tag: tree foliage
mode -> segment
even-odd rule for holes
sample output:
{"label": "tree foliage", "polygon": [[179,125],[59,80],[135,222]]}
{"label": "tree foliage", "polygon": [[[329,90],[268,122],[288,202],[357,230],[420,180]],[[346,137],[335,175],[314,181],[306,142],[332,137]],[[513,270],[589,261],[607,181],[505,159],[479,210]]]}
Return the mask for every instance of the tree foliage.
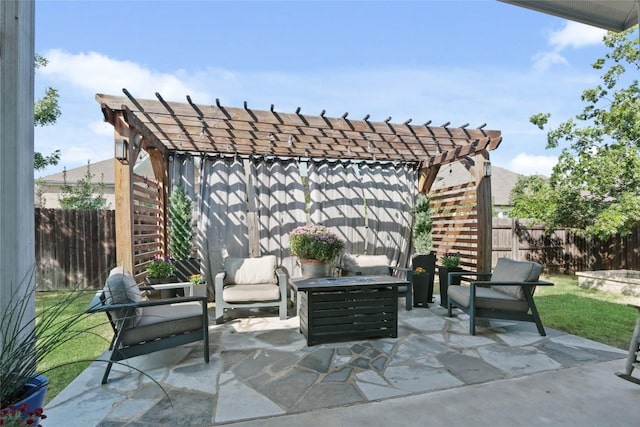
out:
{"label": "tree foliage", "polygon": [[169,244],[170,253],[173,258],[177,260],[186,260],[191,256],[192,252],[193,227],[192,220],[192,201],[181,186],[176,186],[171,193],[169,205],[169,218],[170,222],[169,237],[170,237]]}
{"label": "tree foliage", "polygon": [[90,162],[88,162],[86,174],[74,185],[68,184],[67,179],[66,168],[63,173],[63,178],[62,193],[59,197],[60,206],[64,209],[106,209],[106,200],[104,197],[104,184],[103,179],[98,183],[93,182],[95,175],[90,172]]}
{"label": "tree foliage", "polygon": [[[47,87],[44,96],[36,101],[34,105],[34,120],[35,126],[44,126],[54,124],[61,114],[58,101],[59,97],[58,92],[55,88]],[[51,165],[57,165],[60,158],[60,150],[55,150],[52,154],[47,156],[37,152],[34,153],[34,170],[41,170]],[[47,59],[39,55],[36,55],[34,65],[36,69],[47,65]]]}
{"label": "tree foliage", "polygon": [[414,246],[417,254],[427,254],[431,253],[433,244],[432,237],[432,222],[430,205],[430,201],[428,197],[422,193],[417,196],[415,210],[415,214],[413,232]]}
{"label": "tree foliage", "polygon": [[[591,66],[602,71],[601,82],[595,87],[584,90],[581,97],[584,104],[583,110],[573,118],[561,123],[547,132],[547,148],[564,147],[548,182],[539,177],[522,177],[512,192],[513,216],[530,218],[545,223],[549,230],[560,227],[571,228],[584,235],[605,238],[618,233],[625,235],[640,223],[640,89],[637,78],[639,58],[638,39],[633,40],[632,36],[637,33],[637,26],[623,33],[607,33],[603,43],[611,50]],[[540,113],[532,116],[529,120],[541,129],[547,125],[550,114]]]}

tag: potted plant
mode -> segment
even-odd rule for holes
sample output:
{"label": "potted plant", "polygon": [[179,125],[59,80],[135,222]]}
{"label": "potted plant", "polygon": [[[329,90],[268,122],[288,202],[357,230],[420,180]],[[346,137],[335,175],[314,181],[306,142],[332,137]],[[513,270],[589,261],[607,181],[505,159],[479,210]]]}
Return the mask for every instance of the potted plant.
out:
{"label": "potted plant", "polygon": [[[433,287],[436,268],[436,255],[432,250],[432,222],[430,204],[429,198],[424,194],[420,193],[417,198],[414,213],[413,236],[413,243],[415,254],[412,258],[413,275],[412,278],[414,306],[419,306],[428,307],[428,303],[433,302]],[[421,271],[421,273],[416,274],[417,271]]]}
{"label": "potted plant", "polygon": [[175,282],[176,280],[174,275],[175,267],[174,265],[168,257],[162,258],[157,256],[146,266],[147,274],[146,280],[149,284],[168,283]]}
{"label": "potted plant", "polygon": [[302,275],[306,277],[321,277],[327,275],[327,265],[331,263],[341,254],[344,249],[345,242],[336,234],[330,231],[327,227],[320,225],[307,225],[296,228],[292,231],[289,238],[290,250],[292,254],[298,257],[302,271]]}
{"label": "potted plant", "polygon": [[189,281],[190,274],[195,271],[200,271],[200,260],[196,258],[192,257],[193,241],[193,234],[192,201],[188,196],[182,186],[176,186],[172,191],[169,202],[169,249],[175,268],[174,272],[177,277],[178,281],[183,282]]}
{"label": "potted plant", "polygon": [[17,287],[4,310],[0,319],[0,426],[23,426],[30,418],[35,426],[43,416],[42,409],[49,380],[45,377],[46,371],[40,372],[39,368],[46,357],[62,345],[78,338],[81,334],[94,332],[77,327],[79,323],[88,315],[85,311],[69,315],[68,311],[79,298],[86,295],[84,291],[76,290],[70,292],[57,303],[43,307],[34,307],[34,297],[36,285],[35,276],[35,267],[31,272]]}
{"label": "potted plant", "polygon": [[[156,284],[173,283],[179,282],[177,278],[174,274],[175,270],[175,266],[169,257],[164,257],[156,256],[152,261],[148,263],[146,268],[147,274],[145,280],[147,284],[152,285]],[[163,289],[161,290],[149,290],[145,292],[148,299],[158,299],[171,298],[176,296],[177,289]]]}
{"label": "potted plant", "polygon": [[189,276],[189,282],[193,284],[193,296],[207,296],[207,288],[204,279],[200,273],[196,273]]}
{"label": "potted plant", "polygon": [[442,256],[441,263],[438,269],[440,294],[440,305],[443,307],[447,307],[448,301],[448,297],[447,290],[449,285],[460,284],[460,279],[456,278],[449,283],[448,273],[454,271],[463,271],[460,265],[461,259],[459,253],[453,252],[447,252]]}

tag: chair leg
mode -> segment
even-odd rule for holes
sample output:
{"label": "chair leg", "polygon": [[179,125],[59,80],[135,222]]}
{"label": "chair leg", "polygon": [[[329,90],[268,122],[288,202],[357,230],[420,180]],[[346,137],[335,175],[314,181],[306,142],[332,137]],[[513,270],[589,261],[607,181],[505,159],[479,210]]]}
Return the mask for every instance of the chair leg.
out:
{"label": "chair leg", "polygon": [[469,335],[476,335],[476,306],[475,308],[476,300],[476,286],[473,284],[471,284],[469,290],[470,296],[469,303],[469,307],[468,314],[470,319],[469,320],[470,324],[469,325]]}
{"label": "chair leg", "polygon": [[540,317],[537,308],[533,299],[533,295],[527,290],[523,290],[526,298],[528,302],[532,315],[538,331],[541,336],[547,336]]}
{"label": "chair leg", "polygon": [[406,310],[411,312],[413,305],[412,286],[411,282],[408,286],[407,284],[407,290],[405,300]]}
{"label": "chair leg", "polygon": [[102,379],[102,383],[103,385],[108,383],[108,377],[110,373],[113,363],[114,362],[110,360],[107,364],[107,366],[104,374]]}
{"label": "chair leg", "polygon": [[220,324],[224,323],[224,318],[223,320],[224,314],[224,309],[220,304],[216,303],[215,312],[215,322],[216,324]]}
{"label": "chair leg", "polygon": [[287,320],[287,310],[288,302],[287,304],[287,299],[285,296],[285,298],[281,300],[279,307],[279,312],[280,320]]}

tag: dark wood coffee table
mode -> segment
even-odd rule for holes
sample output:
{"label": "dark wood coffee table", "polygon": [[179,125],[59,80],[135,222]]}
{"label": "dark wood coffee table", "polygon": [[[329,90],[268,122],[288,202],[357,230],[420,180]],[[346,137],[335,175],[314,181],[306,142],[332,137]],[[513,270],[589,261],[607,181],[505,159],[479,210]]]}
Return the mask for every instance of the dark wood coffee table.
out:
{"label": "dark wood coffee table", "polygon": [[291,285],[297,293],[298,312],[300,319],[300,331],[305,336],[308,345],[314,345],[319,343],[385,337],[397,338],[398,296],[398,285],[409,285],[408,281],[389,276],[354,276],[352,277],[300,278],[291,280]]}

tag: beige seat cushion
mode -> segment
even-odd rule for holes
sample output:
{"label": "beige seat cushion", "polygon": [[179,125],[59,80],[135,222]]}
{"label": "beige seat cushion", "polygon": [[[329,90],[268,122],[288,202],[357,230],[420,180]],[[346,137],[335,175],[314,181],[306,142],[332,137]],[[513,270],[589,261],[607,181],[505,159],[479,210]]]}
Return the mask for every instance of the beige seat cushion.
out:
{"label": "beige seat cushion", "polygon": [[[528,303],[505,293],[489,288],[477,286],[476,289],[476,307],[480,308],[495,309],[505,311],[528,312]],[[470,290],[469,286],[450,285],[447,290],[449,297],[459,305],[468,308],[470,304]]]}
{"label": "beige seat cushion", "polygon": [[388,257],[385,255],[371,255],[349,254],[344,254],[342,260],[343,267],[346,268],[346,275],[350,276],[358,274],[365,275],[389,275],[390,273],[389,269],[390,263]]}
{"label": "beige seat cushion", "polygon": [[241,258],[227,257],[224,261],[224,270],[226,274],[224,281],[224,285],[231,284],[245,285],[262,284],[273,284],[277,283],[277,278],[275,274],[275,270],[277,265],[276,257],[273,255],[251,258]]}
{"label": "beige seat cushion", "polygon": [[[496,266],[491,277],[491,282],[533,282],[538,281],[543,266],[534,262],[512,260],[508,258],[499,258]],[[520,286],[492,286],[492,289],[506,294],[521,300],[525,300],[525,296]]]}
{"label": "beige seat cushion", "polygon": [[197,302],[187,302],[168,305],[143,307],[136,326],[125,330],[123,337],[123,345],[129,345],[197,330],[203,328],[203,311],[201,303]]}
{"label": "beige seat cushion", "polygon": [[[131,273],[122,267],[116,267],[111,270],[104,287],[106,302],[108,304],[121,304],[138,303],[142,300],[140,290]],[[139,307],[134,310],[118,310],[114,311],[115,321],[127,318],[126,327],[132,327],[137,324],[142,313]]]}
{"label": "beige seat cushion", "polygon": [[222,295],[224,301],[230,303],[246,303],[255,302],[278,301],[280,300],[280,287],[276,284],[266,284],[258,284],[242,285],[238,284],[225,286]]}

